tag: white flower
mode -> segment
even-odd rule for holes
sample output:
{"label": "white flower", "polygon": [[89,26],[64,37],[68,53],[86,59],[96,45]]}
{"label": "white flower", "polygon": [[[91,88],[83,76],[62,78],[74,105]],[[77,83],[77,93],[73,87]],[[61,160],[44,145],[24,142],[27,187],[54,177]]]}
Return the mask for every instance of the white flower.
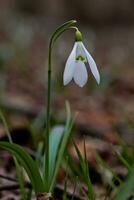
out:
{"label": "white flower", "polygon": [[63,81],[65,86],[66,85],[73,79],[78,86],[82,87],[86,84],[88,77],[88,75],[85,63],[89,63],[88,64],[92,73],[98,84],[100,83],[100,76],[95,62],[92,57],[87,50],[83,44],[82,41],[76,41],[74,45],[73,49],[66,63],[64,72],[63,77]]}

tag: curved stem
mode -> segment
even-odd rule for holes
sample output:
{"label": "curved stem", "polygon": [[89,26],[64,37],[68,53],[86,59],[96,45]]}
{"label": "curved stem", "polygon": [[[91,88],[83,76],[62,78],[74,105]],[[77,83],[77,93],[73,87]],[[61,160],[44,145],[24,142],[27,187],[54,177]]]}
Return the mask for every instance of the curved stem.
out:
{"label": "curved stem", "polygon": [[47,97],[47,107],[46,122],[46,131],[45,146],[45,177],[46,185],[48,185],[49,179],[49,140],[50,124],[50,114],[51,98],[51,49],[49,46],[49,51],[48,66],[48,82]]}
{"label": "curved stem", "polygon": [[49,140],[50,124],[50,115],[51,99],[51,72],[52,64],[51,60],[52,56],[52,50],[55,42],[59,37],[62,33],[71,28],[76,29],[78,28],[73,26],[76,22],[75,20],[72,20],[65,23],[58,28],[56,30],[52,35],[50,39],[49,47],[48,64],[48,82],[47,99],[47,107],[46,124],[46,131],[45,148],[45,178],[46,186],[46,190],[49,191],[49,184],[50,186],[49,179]]}

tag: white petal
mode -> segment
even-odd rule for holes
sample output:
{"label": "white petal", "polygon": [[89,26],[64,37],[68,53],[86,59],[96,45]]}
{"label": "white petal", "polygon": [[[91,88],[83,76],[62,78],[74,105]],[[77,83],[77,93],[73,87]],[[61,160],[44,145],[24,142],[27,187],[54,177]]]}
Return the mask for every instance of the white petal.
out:
{"label": "white petal", "polygon": [[77,44],[76,53],[76,57],[80,55],[84,57],[86,60],[86,55],[85,50],[84,50],[82,45],[80,44],[83,42],[76,42]]}
{"label": "white petal", "polygon": [[100,82],[100,75],[95,62],[94,60],[85,47],[81,41],[81,44],[86,54],[87,59],[92,73],[96,80],[99,85]]}
{"label": "white petal", "polygon": [[80,61],[77,61],[75,65],[74,79],[75,83],[81,87],[82,87],[86,84],[88,77],[87,70],[85,65],[84,62]]}
{"label": "white petal", "polygon": [[77,43],[75,43],[71,53],[70,54],[66,63],[63,76],[63,81],[64,85],[66,85],[72,80],[74,72],[75,67],[75,63],[76,59],[75,60],[76,56],[76,53]]}

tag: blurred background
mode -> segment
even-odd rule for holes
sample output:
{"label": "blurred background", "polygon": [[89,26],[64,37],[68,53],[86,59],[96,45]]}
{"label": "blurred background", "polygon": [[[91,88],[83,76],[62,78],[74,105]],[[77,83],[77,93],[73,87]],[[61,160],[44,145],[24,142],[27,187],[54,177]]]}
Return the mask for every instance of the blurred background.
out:
{"label": "blurred background", "polygon": [[[79,112],[76,122],[83,127],[82,133],[88,131],[92,134],[104,135],[111,139],[118,129],[129,142],[133,143],[134,139],[133,129],[134,109],[134,0],[88,0],[83,1],[77,0],[44,0],[0,0],[0,103],[1,107],[7,110],[11,114],[10,119],[12,126],[26,126],[29,116],[35,116],[43,109],[46,102],[47,80],[47,66],[48,44],[51,33],[60,25],[66,21],[73,19],[77,20],[77,25],[83,34],[83,41],[85,45],[94,58],[96,62],[101,75],[101,82],[99,87],[90,73],[88,83],[82,90],[72,82],[64,88],[62,80],[62,76],[65,64],[74,42],[74,31],[68,31],[58,40],[53,53],[53,100],[52,104],[53,116],[63,120],[65,117],[65,99],[69,100],[73,113]],[[18,113],[13,115],[14,111]]]}

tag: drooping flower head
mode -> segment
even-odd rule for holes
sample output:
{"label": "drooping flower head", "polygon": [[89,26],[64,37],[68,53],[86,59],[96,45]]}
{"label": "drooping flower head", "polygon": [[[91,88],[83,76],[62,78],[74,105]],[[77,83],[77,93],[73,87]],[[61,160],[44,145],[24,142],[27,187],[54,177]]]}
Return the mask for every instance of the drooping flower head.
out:
{"label": "drooping flower head", "polygon": [[87,62],[89,66],[92,73],[98,84],[100,83],[100,77],[99,72],[97,68],[96,64],[94,60],[90,54],[85,47],[82,41],[82,36],[80,32],[80,31],[77,30],[76,33],[76,40],[73,48],[71,54],[70,54],[65,66],[64,74],[63,75],[63,79],[64,85],[66,85],[73,79],[78,86],[83,87],[86,83],[88,79],[88,75],[87,71],[85,63],[86,64]]}

